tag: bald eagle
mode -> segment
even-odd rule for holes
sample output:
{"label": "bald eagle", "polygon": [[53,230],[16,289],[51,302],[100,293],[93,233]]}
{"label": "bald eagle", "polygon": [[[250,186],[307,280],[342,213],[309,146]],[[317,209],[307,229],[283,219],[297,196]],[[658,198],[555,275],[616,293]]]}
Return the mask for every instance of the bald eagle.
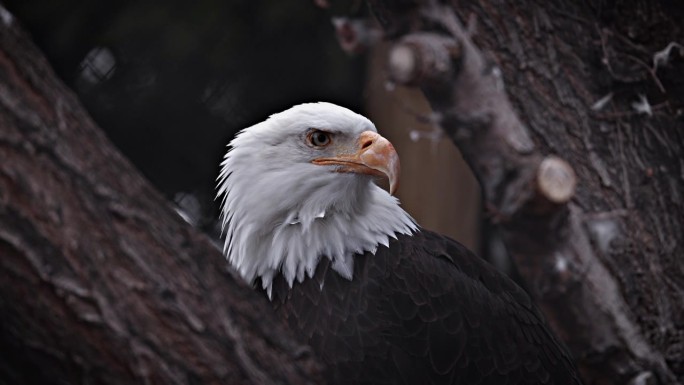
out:
{"label": "bald eagle", "polygon": [[[224,255],[243,278],[265,292],[279,314],[298,336],[308,342],[326,365],[328,383],[407,384],[581,384],[571,357],[549,328],[542,315],[522,289],[456,241],[419,227],[393,196],[399,177],[399,158],[391,143],[380,135],[370,120],[345,108],[328,103],[310,103],[292,107],[240,132],[232,141],[221,165],[218,187],[225,238]],[[373,178],[384,175],[389,179],[389,193],[374,183]]]}

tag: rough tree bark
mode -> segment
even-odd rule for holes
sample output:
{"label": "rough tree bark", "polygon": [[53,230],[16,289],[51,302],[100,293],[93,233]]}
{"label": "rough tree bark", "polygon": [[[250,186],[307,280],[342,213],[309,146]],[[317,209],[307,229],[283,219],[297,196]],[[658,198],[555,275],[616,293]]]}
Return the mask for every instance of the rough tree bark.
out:
{"label": "rough tree bark", "polygon": [[684,123],[684,52],[683,7],[672,1],[631,0],[596,3],[572,1],[460,1],[447,4],[429,0],[399,1],[367,0],[394,47],[388,55],[388,74],[396,83],[421,86],[435,112],[430,118],[440,125],[460,149],[481,184],[490,219],[500,225],[507,247],[530,292],[535,296],[559,335],[565,340],[576,357],[587,384],[671,384],[684,382],[684,272],[681,257],[684,253]]}
{"label": "rough tree bark", "polygon": [[37,383],[158,384],[259,384],[272,383],[293,384],[318,383],[320,368],[307,347],[295,341],[275,319],[266,301],[228,272],[225,260],[209,240],[182,221],[165,199],[114,149],[67,88],[56,78],[47,63],[7,11],[0,7],[0,383],[13,384]]}

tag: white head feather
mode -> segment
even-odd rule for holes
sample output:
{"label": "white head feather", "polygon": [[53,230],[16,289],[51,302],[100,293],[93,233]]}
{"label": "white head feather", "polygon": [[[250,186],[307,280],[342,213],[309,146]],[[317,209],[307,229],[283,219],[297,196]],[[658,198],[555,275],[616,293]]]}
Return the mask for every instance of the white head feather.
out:
{"label": "white head feather", "polygon": [[415,222],[399,205],[398,200],[372,182],[372,177],[360,174],[335,172],[335,167],[312,164],[311,161],[321,155],[320,150],[306,145],[307,132],[314,128],[326,129],[350,140],[365,131],[377,131],[370,120],[345,108],[329,103],[310,103],[292,107],[240,132],[230,143],[230,149],[224,158],[218,181],[218,196],[222,196],[221,214],[223,229],[226,233],[224,252],[230,264],[251,284],[258,276],[270,297],[273,278],[281,272],[291,287],[295,279],[301,282],[307,275],[312,276],[321,257],[329,258],[333,263],[333,269],[346,278],[352,279],[354,253],[375,252],[379,245],[388,245],[389,239],[397,234],[408,234],[416,230]]}

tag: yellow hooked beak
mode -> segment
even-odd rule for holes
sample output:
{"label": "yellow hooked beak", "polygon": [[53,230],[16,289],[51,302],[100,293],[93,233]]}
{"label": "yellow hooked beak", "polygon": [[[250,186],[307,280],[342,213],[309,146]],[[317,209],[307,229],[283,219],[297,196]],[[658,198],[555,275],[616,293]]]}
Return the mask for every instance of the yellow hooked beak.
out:
{"label": "yellow hooked beak", "polygon": [[357,144],[357,151],[352,154],[341,154],[335,157],[321,158],[314,159],[312,163],[319,165],[339,165],[338,172],[349,172],[377,176],[383,176],[388,177],[391,195],[395,193],[398,186],[400,169],[400,164],[398,155],[392,144],[385,138],[373,131],[364,131],[359,137]]}

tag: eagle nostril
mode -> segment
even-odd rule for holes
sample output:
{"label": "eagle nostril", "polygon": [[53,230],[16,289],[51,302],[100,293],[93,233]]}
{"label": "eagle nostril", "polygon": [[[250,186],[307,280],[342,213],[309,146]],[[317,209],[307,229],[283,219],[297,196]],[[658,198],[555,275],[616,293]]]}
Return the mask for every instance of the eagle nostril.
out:
{"label": "eagle nostril", "polygon": [[365,149],[372,145],[373,144],[373,140],[369,140],[371,139],[367,140],[363,143],[363,144],[361,148],[361,149]]}

